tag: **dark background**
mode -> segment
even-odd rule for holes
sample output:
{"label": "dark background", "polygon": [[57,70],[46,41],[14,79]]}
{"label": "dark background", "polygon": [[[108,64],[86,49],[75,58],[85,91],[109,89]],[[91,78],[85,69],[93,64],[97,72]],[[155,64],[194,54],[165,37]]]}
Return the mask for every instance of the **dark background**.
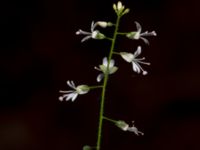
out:
{"label": "dark background", "polygon": [[[81,96],[74,102],[58,102],[59,89],[67,90],[66,80],[74,80],[76,84],[84,84],[95,85],[98,72],[92,68],[101,63],[102,59],[108,52],[110,44],[106,41],[96,41],[92,40],[80,44],[81,36],[74,35],[78,29],[89,30],[91,22],[100,20],[115,21],[115,15],[112,9],[112,4],[118,1],[112,0],[85,1],[49,0],[9,0],[0,2],[0,77],[0,150],[80,150],[84,144],[95,145],[96,141],[100,91],[97,90],[86,95]],[[200,4],[199,0],[124,0],[123,3],[132,10],[122,21],[120,30],[127,31],[135,29],[134,21],[140,22],[144,30],[156,30],[158,36],[149,38],[150,46],[145,45],[142,41],[131,41],[121,37],[117,47],[126,51],[133,52],[139,44],[143,47],[143,56],[145,56],[152,66],[144,68],[149,71],[148,76],[137,75],[132,70],[131,65],[125,62],[120,58],[115,58],[119,71],[110,78],[107,92],[105,114],[115,119],[122,119],[128,122],[135,120],[137,127],[146,134],[142,137],[138,137],[132,133],[124,132],[105,121],[102,149],[124,150],[126,149],[147,150],[199,150],[200,120],[200,79],[199,58],[200,12],[199,8]]]}

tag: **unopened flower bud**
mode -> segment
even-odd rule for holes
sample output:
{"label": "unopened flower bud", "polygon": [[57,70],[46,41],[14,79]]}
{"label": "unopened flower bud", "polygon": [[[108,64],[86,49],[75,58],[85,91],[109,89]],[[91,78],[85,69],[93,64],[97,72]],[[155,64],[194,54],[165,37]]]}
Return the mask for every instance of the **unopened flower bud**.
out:
{"label": "unopened flower bud", "polygon": [[98,21],[97,24],[98,25],[103,28],[106,28],[108,25],[108,23],[104,21]]}
{"label": "unopened flower bud", "polygon": [[88,145],[85,145],[83,148],[83,150],[92,150],[92,147]]}
{"label": "unopened flower bud", "polygon": [[121,2],[122,1],[118,1],[117,6],[118,11],[122,10],[124,7]]}
{"label": "unopened flower bud", "polygon": [[113,8],[116,12],[117,11],[116,4],[113,4]]}
{"label": "unopened flower bud", "polygon": [[128,8],[126,9],[125,10],[122,14],[123,15],[124,15],[130,12],[130,9]]}
{"label": "unopened flower bud", "polygon": [[113,23],[109,22],[102,21],[98,21],[96,24],[101,27],[104,28],[113,26]]}

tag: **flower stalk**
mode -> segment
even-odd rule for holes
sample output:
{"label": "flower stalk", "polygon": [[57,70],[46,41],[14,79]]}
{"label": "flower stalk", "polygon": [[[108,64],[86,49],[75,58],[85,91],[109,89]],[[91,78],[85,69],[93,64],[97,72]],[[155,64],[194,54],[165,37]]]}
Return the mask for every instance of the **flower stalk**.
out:
{"label": "flower stalk", "polygon": [[117,122],[117,121],[107,117],[103,116],[103,119],[113,123],[116,124]]}
{"label": "flower stalk", "polygon": [[[107,73],[105,73],[105,77],[104,78],[102,91],[101,96],[100,108],[99,119],[99,124],[97,138],[97,143],[96,150],[100,150],[101,143],[102,133],[103,121],[104,109],[105,97],[106,89],[109,77],[109,74]],[[108,59],[107,72],[109,71],[109,65],[112,58],[113,53],[115,45],[117,34],[119,26],[121,16],[119,15],[117,15],[116,25],[115,28],[113,36],[109,55]]]}

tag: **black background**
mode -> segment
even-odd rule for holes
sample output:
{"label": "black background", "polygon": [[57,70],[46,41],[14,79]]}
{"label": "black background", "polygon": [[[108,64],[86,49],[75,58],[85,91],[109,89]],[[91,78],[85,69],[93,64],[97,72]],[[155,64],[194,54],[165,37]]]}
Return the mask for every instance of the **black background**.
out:
{"label": "black background", "polygon": [[[58,102],[59,89],[67,90],[66,81],[73,80],[77,84],[84,84],[95,85],[98,72],[92,68],[99,65],[109,50],[110,43],[106,41],[97,41],[91,40],[80,44],[81,36],[74,35],[78,29],[89,30],[91,22],[101,20],[114,21],[116,17],[112,9],[113,0],[82,1],[76,0],[71,1],[63,0],[27,0],[8,0],[0,2],[0,36],[1,40],[0,47],[0,150],[80,150],[84,144],[95,145],[98,122],[99,99],[100,91],[93,91],[86,95],[81,96],[74,102]],[[110,78],[106,98],[106,104],[105,111],[106,115],[115,119],[122,119],[128,122],[135,120],[137,128],[146,134],[142,137],[138,137],[132,133],[124,132],[109,123],[105,122],[102,145],[102,149],[109,149],[122,150],[126,149],[149,150],[190,150],[199,150],[200,118],[200,82],[199,55],[200,13],[198,0],[132,0],[122,2],[132,10],[127,16],[122,19],[120,30],[127,31],[135,29],[134,21],[140,22],[144,30],[156,30],[158,36],[149,38],[150,46],[145,45],[142,41],[131,41],[124,38],[119,39],[117,47],[125,51],[133,52],[139,44],[143,47],[143,55],[152,63],[150,67],[143,66],[149,71],[148,76],[137,75],[132,70],[132,66],[119,58],[115,56],[116,64],[119,68],[118,72]],[[106,32],[111,33],[106,28]]]}

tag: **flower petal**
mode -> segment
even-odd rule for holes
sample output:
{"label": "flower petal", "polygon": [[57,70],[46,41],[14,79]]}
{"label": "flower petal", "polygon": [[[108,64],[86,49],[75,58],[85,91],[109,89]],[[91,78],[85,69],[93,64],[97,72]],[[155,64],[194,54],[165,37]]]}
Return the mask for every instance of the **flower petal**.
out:
{"label": "flower petal", "polygon": [[89,35],[85,37],[81,40],[81,42],[85,42],[87,40],[91,38],[91,35]]}
{"label": "flower petal", "polygon": [[76,87],[73,81],[71,81],[72,86],[75,88],[76,88]]}
{"label": "flower petal", "polygon": [[133,126],[128,128],[127,131],[133,132],[137,135],[139,136],[139,134],[144,135],[144,133],[140,131],[133,125]]}
{"label": "flower petal", "polygon": [[137,72],[138,73],[142,72],[140,71],[140,67],[137,65],[140,65],[135,62],[132,62],[133,71]]}
{"label": "flower petal", "polygon": [[76,89],[75,85],[73,81],[69,81],[69,79],[67,82],[68,86],[72,88],[72,89]]}
{"label": "flower petal", "polygon": [[104,75],[103,73],[102,73],[98,75],[97,78],[97,82],[99,82],[103,79]]}
{"label": "flower petal", "polygon": [[135,58],[141,54],[141,46],[138,46],[137,49],[134,54],[134,58]]}
{"label": "flower petal", "polygon": [[118,67],[115,66],[109,69],[109,74],[113,74],[114,73],[118,70]]}
{"label": "flower petal", "polygon": [[146,31],[147,32],[141,33],[141,36],[157,36],[156,32],[154,31],[150,32]]}
{"label": "flower petal", "polygon": [[73,99],[73,98],[77,93],[74,92],[69,94],[63,95],[63,97],[66,97],[66,101],[71,100],[69,99]]}
{"label": "flower petal", "polygon": [[111,59],[109,64],[109,68],[113,67],[115,63],[116,62],[112,59]]}
{"label": "flower petal", "polygon": [[70,93],[74,92],[74,90],[62,91],[61,90],[58,92],[63,93]]}
{"label": "flower petal", "polygon": [[92,20],[91,27],[91,32],[93,32],[96,26],[95,22],[93,21]]}
{"label": "flower petal", "polygon": [[149,41],[145,38],[144,37],[140,37],[145,43],[149,45]]}
{"label": "flower petal", "polygon": [[136,28],[137,28],[137,32],[141,33],[142,29],[141,25],[136,21],[135,20]]}
{"label": "flower petal", "polygon": [[104,57],[103,60],[103,65],[107,67],[108,63],[107,57]]}
{"label": "flower petal", "polygon": [[79,93],[74,93],[73,97],[72,98],[72,102],[77,98],[78,94]]}

